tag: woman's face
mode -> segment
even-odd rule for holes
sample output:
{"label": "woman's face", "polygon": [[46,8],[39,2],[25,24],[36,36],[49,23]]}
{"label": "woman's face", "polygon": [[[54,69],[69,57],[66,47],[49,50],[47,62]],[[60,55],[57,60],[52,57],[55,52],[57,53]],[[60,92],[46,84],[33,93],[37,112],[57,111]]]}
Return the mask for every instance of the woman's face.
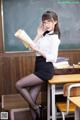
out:
{"label": "woman's face", "polygon": [[55,23],[56,25],[57,21],[51,20],[44,20],[42,23],[45,30],[46,31],[54,31]]}

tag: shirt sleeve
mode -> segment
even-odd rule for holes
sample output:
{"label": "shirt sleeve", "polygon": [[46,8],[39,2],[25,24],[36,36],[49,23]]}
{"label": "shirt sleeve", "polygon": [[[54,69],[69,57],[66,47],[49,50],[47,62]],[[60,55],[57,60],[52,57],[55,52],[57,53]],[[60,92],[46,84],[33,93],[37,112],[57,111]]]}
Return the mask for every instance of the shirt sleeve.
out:
{"label": "shirt sleeve", "polygon": [[58,50],[60,42],[60,40],[59,40],[57,35],[55,35],[51,37],[50,40],[50,47],[45,51],[46,57],[46,62],[54,62],[52,63],[56,62],[58,54]]}

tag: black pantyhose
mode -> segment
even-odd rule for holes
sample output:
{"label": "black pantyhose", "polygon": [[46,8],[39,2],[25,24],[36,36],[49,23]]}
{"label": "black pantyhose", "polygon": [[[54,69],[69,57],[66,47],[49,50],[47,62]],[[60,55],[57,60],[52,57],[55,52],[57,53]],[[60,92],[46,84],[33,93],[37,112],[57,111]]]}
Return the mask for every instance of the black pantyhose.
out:
{"label": "black pantyhose", "polygon": [[[39,86],[36,86],[32,88],[31,87],[30,94],[31,96],[35,104],[36,104],[36,102],[39,92],[41,88],[41,85],[37,85]],[[35,112],[32,108],[31,110],[31,113],[34,119],[33,120],[37,119],[34,117],[36,117]]]}
{"label": "black pantyhose", "polygon": [[[35,120],[36,118],[36,112],[39,116],[39,109],[37,103],[36,105],[36,100],[40,90],[42,82],[43,83],[44,83],[43,80],[42,80],[33,74],[32,74],[28,76],[23,78],[16,83],[16,88],[24,98],[29,104],[31,109],[32,119]],[[30,90],[26,89],[29,87],[30,87]]]}

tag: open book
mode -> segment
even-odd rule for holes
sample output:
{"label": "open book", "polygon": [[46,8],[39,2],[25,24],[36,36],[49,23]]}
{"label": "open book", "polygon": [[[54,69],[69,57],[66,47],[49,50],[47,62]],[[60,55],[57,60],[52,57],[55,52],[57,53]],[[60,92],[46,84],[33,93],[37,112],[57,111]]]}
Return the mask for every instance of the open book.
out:
{"label": "open book", "polygon": [[25,31],[21,29],[17,30],[17,32],[15,33],[15,37],[19,38],[22,42],[26,48],[28,48],[30,44],[30,46],[35,46],[35,44]]}

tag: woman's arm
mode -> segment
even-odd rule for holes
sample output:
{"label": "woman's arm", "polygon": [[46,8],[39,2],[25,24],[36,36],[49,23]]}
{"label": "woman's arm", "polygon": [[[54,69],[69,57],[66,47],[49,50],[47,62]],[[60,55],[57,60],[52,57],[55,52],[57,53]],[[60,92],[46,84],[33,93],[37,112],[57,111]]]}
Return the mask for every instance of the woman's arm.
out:
{"label": "woman's arm", "polygon": [[37,45],[36,47],[32,46],[34,47],[31,46],[30,47],[34,52],[38,52],[39,53],[45,58],[46,58],[46,56],[45,52],[37,48]]}
{"label": "woman's arm", "polygon": [[33,48],[35,47],[32,48],[33,50],[38,52],[39,53],[44,57],[46,58],[46,62],[55,62],[57,58],[59,45],[60,44],[60,40],[58,39],[57,35],[55,35],[51,38],[50,42],[50,46],[48,48],[44,48],[44,50],[38,49],[37,47]]}
{"label": "woman's arm", "polygon": [[43,35],[43,34],[45,31],[43,24],[41,23],[38,28],[37,30],[37,34],[33,41],[36,43],[38,39],[39,40]]}

